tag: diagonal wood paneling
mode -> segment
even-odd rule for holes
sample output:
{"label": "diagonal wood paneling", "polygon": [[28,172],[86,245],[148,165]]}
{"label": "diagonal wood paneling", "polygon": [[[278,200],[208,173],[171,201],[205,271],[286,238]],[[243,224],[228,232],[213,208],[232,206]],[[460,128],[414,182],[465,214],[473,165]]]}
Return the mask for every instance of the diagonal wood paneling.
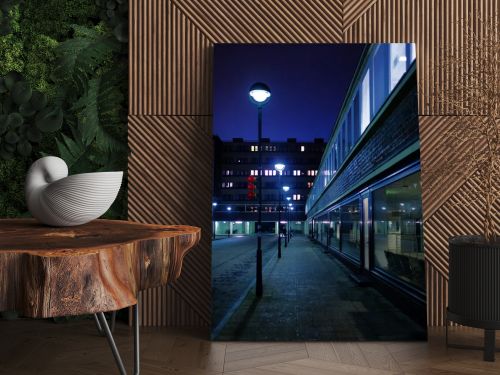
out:
{"label": "diagonal wood paneling", "polygon": [[[179,222],[202,226],[207,234],[210,230],[210,178],[212,150],[207,146],[210,133],[213,43],[322,43],[353,42],[416,42],[419,89],[419,105],[421,137],[423,201],[424,207],[428,321],[430,325],[442,325],[447,298],[447,237],[452,234],[478,232],[480,207],[459,208],[452,202],[467,198],[467,191],[473,187],[473,180],[461,180],[443,176],[442,189],[432,190],[425,170],[441,163],[439,143],[451,121],[441,115],[451,115],[450,110],[432,100],[432,93],[448,88],[470,65],[446,71],[438,68],[443,46],[451,46],[462,53],[464,49],[463,25],[458,21],[481,14],[484,18],[499,13],[500,2],[487,0],[343,0],[332,1],[268,0],[243,1],[235,0],[132,0],[130,16],[130,123],[129,131],[131,148],[129,214],[135,220],[166,223]],[[160,324],[205,325],[208,321],[210,301],[210,267],[208,235],[197,252],[192,252],[187,271],[173,288],[151,291],[143,295],[145,324]],[[192,179],[207,184],[193,196]],[[154,165],[154,173],[146,172],[149,165]],[[472,28],[478,30],[478,22],[472,21]],[[190,171],[186,176],[181,173],[181,168]],[[192,211],[194,201],[199,209]]]}
{"label": "diagonal wood paneling", "polygon": [[258,0],[251,1],[225,0],[198,1],[194,0],[172,0],[175,5],[198,26],[209,39],[215,43],[333,43],[342,41],[342,0],[330,1],[316,0],[302,1],[298,0],[280,1]]}
{"label": "diagonal wood paneling", "polygon": [[[129,172],[132,177],[129,182],[129,217],[133,220],[152,223],[188,223],[202,228],[202,240],[195,250],[188,255],[184,262],[182,277],[170,287],[145,292],[141,294],[143,325],[159,325],[181,323],[188,325],[202,322],[207,325],[210,319],[210,305],[211,301],[210,284],[211,195],[212,163],[208,155],[212,155],[212,142],[210,124],[210,118],[204,117],[129,116],[129,143],[131,150],[129,161]],[[194,318],[189,323],[185,318],[190,315]]]}

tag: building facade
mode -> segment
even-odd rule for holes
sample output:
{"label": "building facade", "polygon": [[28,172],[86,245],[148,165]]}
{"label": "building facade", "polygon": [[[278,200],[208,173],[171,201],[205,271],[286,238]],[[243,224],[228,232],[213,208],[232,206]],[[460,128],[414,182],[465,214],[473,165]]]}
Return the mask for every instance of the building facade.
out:
{"label": "building facade", "polygon": [[420,167],[415,50],[414,44],[376,44],[367,46],[359,64],[321,161],[318,173],[306,203],[307,222],[310,236],[321,243],[361,275],[400,292],[418,303],[425,304],[425,279],[420,178]]}
{"label": "building facade", "polygon": [[[323,139],[316,139],[311,142],[301,142],[291,138],[284,142],[274,142],[267,138],[262,138],[262,175],[259,176],[258,151],[258,145],[256,141],[246,141],[240,138],[234,138],[230,141],[223,141],[215,135],[214,144],[213,229],[215,235],[246,235],[255,233],[255,224],[258,219],[258,198],[248,199],[248,177],[261,178],[262,184],[262,212],[263,232],[278,233],[278,211],[281,191],[282,205],[281,220],[284,227],[284,221],[289,221],[291,230],[303,232],[305,223],[305,203],[317,173],[318,167],[326,145]],[[281,175],[275,168],[276,163],[285,163],[285,168]],[[290,190],[286,193],[282,191],[281,186],[289,186]]]}

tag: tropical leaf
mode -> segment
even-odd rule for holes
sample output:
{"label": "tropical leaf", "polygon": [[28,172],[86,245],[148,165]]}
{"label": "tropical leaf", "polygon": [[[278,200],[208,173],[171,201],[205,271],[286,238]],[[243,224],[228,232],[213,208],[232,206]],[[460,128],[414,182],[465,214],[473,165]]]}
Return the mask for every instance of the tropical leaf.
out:
{"label": "tropical leaf", "polygon": [[118,135],[126,134],[125,125],[120,117],[120,112],[121,104],[124,98],[117,84],[117,74],[113,72],[109,72],[97,77],[93,78],[89,81],[87,89],[82,97],[73,105],[72,109],[76,111],[78,118],[78,129],[82,137],[83,144],[89,145],[94,141],[97,149],[106,152],[125,151],[127,148],[125,143]]}
{"label": "tropical leaf", "polygon": [[61,134],[59,138],[56,139],[57,148],[60,156],[66,163],[71,173],[77,173],[93,171],[93,167],[88,158],[89,151],[89,146],[83,143],[77,131],[73,131],[73,137],[71,138],[64,134]]}
{"label": "tropical leaf", "polygon": [[89,76],[105,62],[111,58],[112,54],[120,49],[120,44],[116,39],[109,35],[103,35],[94,29],[76,25],[72,25],[76,36],[63,42],[57,47],[56,52],[59,58],[54,72],[54,76],[63,81],[71,80],[73,86],[80,92],[84,91]]}

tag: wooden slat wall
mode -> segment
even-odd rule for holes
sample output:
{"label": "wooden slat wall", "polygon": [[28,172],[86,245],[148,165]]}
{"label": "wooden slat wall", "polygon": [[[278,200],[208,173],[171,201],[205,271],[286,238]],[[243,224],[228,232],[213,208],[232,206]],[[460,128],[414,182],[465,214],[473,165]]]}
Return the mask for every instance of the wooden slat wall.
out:
{"label": "wooden slat wall", "polygon": [[453,234],[478,232],[481,211],[480,207],[458,208],[453,202],[465,198],[474,180],[449,179],[442,182],[446,189],[433,192],[426,178],[425,169],[441,162],[436,147],[450,122],[447,108],[438,107],[430,98],[432,93],[440,89],[436,83],[445,78],[451,86],[465,67],[461,67],[452,72],[436,69],[443,45],[451,45],[459,49],[464,45],[461,25],[457,21],[472,15],[492,16],[500,11],[499,2],[488,0],[309,0],[258,0],[250,1],[228,0],[130,0],[130,76],[129,141],[132,153],[130,157],[129,217],[134,220],[163,223],[183,223],[201,226],[204,232],[203,241],[186,259],[183,275],[174,286],[144,293],[141,297],[143,325],[182,325],[205,326],[210,323],[210,260],[211,168],[212,64],[214,43],[313,43],[366,42],[416,42],[419,89],[424,225],[428,311],[428,325],[442,325],[447,298],[447,237]]}

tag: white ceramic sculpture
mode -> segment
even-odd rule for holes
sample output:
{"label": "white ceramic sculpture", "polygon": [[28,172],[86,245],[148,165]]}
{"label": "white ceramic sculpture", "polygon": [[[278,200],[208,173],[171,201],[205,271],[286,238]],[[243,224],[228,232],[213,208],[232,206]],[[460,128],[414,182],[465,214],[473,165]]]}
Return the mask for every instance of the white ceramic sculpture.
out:
{"label": "white ceramic sculpture", "polygon": [[84,224],[103,215],[115,200],[120,188],[124,172],[107,172],[85,173],[68,176],[68,168],[64,160],[53,156],[47,156],[35,161],[29,169],[26,180],[25,193],[28,209],[37,220],[45,224],[53,226],[72,226]]}

